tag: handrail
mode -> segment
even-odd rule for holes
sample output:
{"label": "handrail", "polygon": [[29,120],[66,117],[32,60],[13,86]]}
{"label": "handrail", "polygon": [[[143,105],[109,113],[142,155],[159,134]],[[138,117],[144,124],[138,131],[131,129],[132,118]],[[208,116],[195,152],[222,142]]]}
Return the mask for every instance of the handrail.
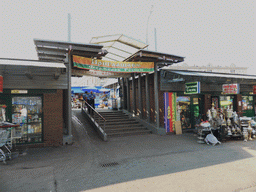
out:
{"label": "handrail", "polygon": [[[83,103],[82,101],[82,111],[83,109],[85,113],[87,113],[91,120],[91,121],[95,122],[94,123],[97,128],[97,129],[100,133],[100,134],[104,141],[107,141],[107,136],[105,130],[106,122],[107,120],[94,109],[88,102],[84,101]],[[84,105],[87,105],[87,107],[91,107],[90,108],[91,113],[88,113],[89,112],[85,110]],[[97,121],[99,122],[96,122],[95,117],[95,115],[97,115],[100,117]],[[103,128],[101,122],[103,121]],[[93,118],[92,116],[93,114]]]}
{"label": "handrail", "polygon": [[89,105],[87,101],[84,101],[86,104],[88,106],[95,112],[105,121],[108,121],[101,115],[90,105],[90,103]]}

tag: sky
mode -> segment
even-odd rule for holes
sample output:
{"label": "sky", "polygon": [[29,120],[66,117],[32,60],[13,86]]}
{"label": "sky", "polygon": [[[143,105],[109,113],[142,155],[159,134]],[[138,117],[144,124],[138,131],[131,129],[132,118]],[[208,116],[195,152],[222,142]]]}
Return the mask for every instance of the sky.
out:
{"label": "sky", "polygon": [[[39,39],[59,41],[68,41],[68,13],[71,13],[71,41],[75,43],[89,43],[92,37],[119,34],[123,34],[146,43],[146,35],[148,31],[149,50],[155,51],[155,41],[157,45],[157,51],[161,52],[185,57],[184,63],[191,65],[196,65],[200,66],[210,64],[214,65],[229,66],[234,63],[237,67],[248,67],[248,73],[256,75],[255,56],[255,1],[251,0],[196,0],[143,0],[135,1],[121,0],[117,1],[111,0],[81,0],[83,1],[75,0],[71,1],[63,0],[40,0],[19,1],[0,0],[0,6],[1,31],[0,40],[0,58],[38,59],[37,56],[33,39]],[[149,18],[150,10],[153,11]],[[156,28],[156,39],[154,32]]]}

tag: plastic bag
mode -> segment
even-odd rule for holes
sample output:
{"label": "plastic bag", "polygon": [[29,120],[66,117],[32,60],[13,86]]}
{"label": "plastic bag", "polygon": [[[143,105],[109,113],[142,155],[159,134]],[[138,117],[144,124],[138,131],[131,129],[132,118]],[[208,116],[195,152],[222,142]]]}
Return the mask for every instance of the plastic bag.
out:
{"label": "plastic bag", "polygon": [[213,146],[217,144],[217,143],[221,144],[220,140],[219,142],[218,139],[211,133],[207,135],[205,139],[205,142],[208,144],[212,144]]}

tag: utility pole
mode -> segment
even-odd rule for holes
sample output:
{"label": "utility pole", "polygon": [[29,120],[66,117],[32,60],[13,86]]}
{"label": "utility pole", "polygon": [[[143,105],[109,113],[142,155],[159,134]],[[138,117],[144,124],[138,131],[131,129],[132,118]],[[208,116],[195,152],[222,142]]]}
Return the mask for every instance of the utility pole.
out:
{"label": "utility pole", "polygon": [[156,28],[154,28],[154,33],[155,31],[154,35],[155,33],[155,51],[157,51],[157,39]]}
{"label": "utility pole", "polygon": [[69,12],[68,15],[68,42],[71,42],[71,16]]}
{"label": "utility pole", "polygon": [[[148,46],[148,29],[149,19],[153,11],[153,4],[151,7],[150,13],[148,17],[147,23],[146,36],[146,43]],[[147,48],[148,50],[148,47]]]}

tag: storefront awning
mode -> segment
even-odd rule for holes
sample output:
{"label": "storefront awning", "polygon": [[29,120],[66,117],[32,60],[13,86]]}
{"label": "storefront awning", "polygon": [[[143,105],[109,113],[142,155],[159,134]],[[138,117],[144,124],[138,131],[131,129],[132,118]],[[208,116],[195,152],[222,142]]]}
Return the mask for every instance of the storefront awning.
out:
{"label": "storefront awning", "polygon": [[254,75],[235,74],[227,73],[204,72],[200,71],[190,71],[180,70],[166,69],[162,69],[161,72],[163,78],[170,83],[174,82],[178,82],[183,81],[181,82],[190,81],[199,81],[207,83],[223,83],[221,84],[227,83],[231,83],[250,84],[255,84],[256,82],[256,76]]}
{"label": "storefront awning", "polygon": [[190,71],[181,71],[167,70],[173,73],[180,74],[178,75],[191,76],[196,76],[201,77],[199,76],[208,77],[213,77],[228,78],[245,79],[255,79],[256,81],[256,76],[250,75],[235,74],[221,73],[214,73],[206,72]]}

